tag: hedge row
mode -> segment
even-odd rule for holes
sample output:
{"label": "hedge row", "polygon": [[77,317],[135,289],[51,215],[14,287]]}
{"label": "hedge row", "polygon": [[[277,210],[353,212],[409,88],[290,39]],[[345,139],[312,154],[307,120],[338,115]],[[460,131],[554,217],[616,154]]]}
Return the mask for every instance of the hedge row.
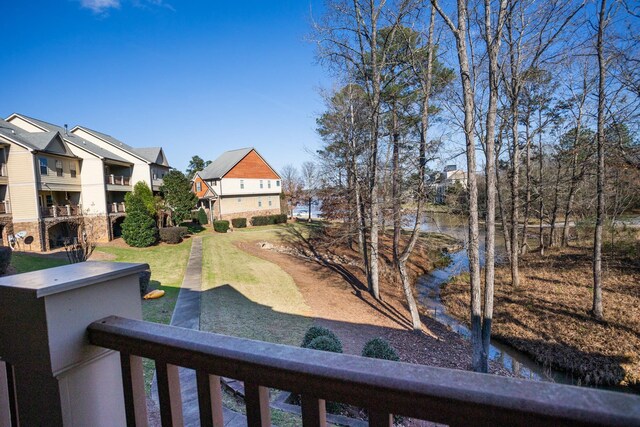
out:
{"label": "hedge row", "polygon": [[159,236],[161,241],[171,244],[176,244],[181,242],[184,236],[188,235],[188,228],[183,226],[178,227],[167,227],[159,229]]}
{"label": "hedge row", "polygon": [[213,227],[215,231],[221,233],[225,233],[228,231],[229,227],[229,221],[223,220],[217,220],[213,222]]}
{"label": "hedge row", "polygon": [[255,216],[251,218],[251,224],[254,226],[258,226],[275,224],[286,223],[287,221],[287,214],[279,214],[277,215],[259,216]]}
{"label": "hedge row", "polygon": [[247,224],[247,219],[245,218],[235,218],[231,220],[231,222],[234,228],[246,228]]}

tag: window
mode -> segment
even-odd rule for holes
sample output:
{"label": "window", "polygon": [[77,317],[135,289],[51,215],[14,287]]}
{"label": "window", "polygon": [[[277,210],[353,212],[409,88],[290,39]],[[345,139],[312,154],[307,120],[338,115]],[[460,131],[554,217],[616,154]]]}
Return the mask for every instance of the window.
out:
{"label": "window", "polygon": [[199,192],[202,190],[202,186],[200,181],[197,181],[196,184],[196,191]]}
{"label": "window", "polygon": [[268,187],[270,190],[271,186],[271,180],[268,180]]}
{"label": "window", "polygon": [[46,195],[46,206],[49,207],[53,206],[53,197],[50,195]]}
{"label": "window", "polygon": [[63,175],[63,165],[61,160],[57,160],[55,161],[56,173],[58,177],[62,177]]}
{"label": "window", "polygon": [[73,178],[77,177],[77,171],[75,162],[71,162],[70,165],[70,176]]}
{"label": "window", "polygon": [[260,180],[260,189],[264,188],[263,187],[263,180]]}
{"label": "window", "polygon": [[258,198],[258,207],[262,207],[262,202],[261,198]]}
{"label": "window", "polygon": [[237,200],[238,203],[241,203],[242,201],[241,197],[240,199],[239,197]]}
{"label": "window", "polygon": [[240,189],[244,189],[244,180],[240,180]]}
{"label": "window", "polygon": [[280,187],[280,180],[276,180],[276,187]]}
{"label": "window", "polygon": [[43,157],[39,158],[40,170],[41,175],[48,175],[48,162],[46,158],[41,158]]}
{"label": "window", "polygon": [[268,204],[271,208],[272,205],[272,201],[270,196],[268,199]]}

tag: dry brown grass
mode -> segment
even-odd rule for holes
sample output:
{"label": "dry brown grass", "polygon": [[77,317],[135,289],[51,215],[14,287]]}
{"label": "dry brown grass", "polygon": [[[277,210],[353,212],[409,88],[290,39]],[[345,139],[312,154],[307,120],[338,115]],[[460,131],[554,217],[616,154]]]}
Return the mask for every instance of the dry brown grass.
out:
{"label": "dry brown grass", "polygon": [[[640,384],[640,259],[629,257],[627,253],[609,254],[603,265],[604,272],[603,295],[605,321],[600,322],[590,316],[592,297],[591,249],[586,247],[574,247],[549,251],[543,259],[536,253],[531,253],[522,260],[521,275],[521,286],[517,289],[511,288],[509,267],[498,268],[496,272],[496,285],[493,336],[531,355],[543,364],[571,372],[587,384]],[[462,277],[445,286],[442,291],[442,298],[449,311],[460,319],[468,319],[469,292],[467,279]]]}

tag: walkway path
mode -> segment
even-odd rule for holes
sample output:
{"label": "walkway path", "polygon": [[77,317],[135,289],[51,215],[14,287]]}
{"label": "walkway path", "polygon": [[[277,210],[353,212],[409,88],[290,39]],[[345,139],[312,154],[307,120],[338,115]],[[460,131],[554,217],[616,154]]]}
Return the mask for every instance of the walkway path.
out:
{"label": "walkway path", "polygon": [[[200,329],[200,306],[202,287],[202,237],[196,235],[193,239],[190,255],[182,284],[174,310],[170,324],[174,326],[198,330]],[[183,405],[184,426],[199,426],[200,424],[195,370],[180,368],[179,372],[181,387],[181,393]],[[230,427],[243,427],[247,425],[247,420],[245,416],[223,407],[224,425]],[[154,377],[151,393],[152,398],[159,406],[156,381]]]}

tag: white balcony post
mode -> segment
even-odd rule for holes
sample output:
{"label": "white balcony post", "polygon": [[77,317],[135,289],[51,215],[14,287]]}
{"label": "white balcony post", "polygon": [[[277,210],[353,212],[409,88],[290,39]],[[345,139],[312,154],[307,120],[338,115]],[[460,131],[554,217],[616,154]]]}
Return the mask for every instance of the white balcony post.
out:
{"label": "white balcony post", "polygon": [[[103,426],[126,425],[123,389],[119,353],[88,344],[86,328],[89,324],[106,316],[114,315],[141,320],[141,308],[138,272],[148,268],[147,264],[85,262],[45,270],[0,278],[0,359],[13,367],[16,399],[19,425],[76,426]],[[0,412],[9,407],[8,393],[0,391]],[[6,417],[0,415],[0,427],[6,426]],[[6,379],[0,376],[0,388],[6,387]],[[144,389],[136,391],[144,394]]]}
{"label": "white balcony post", "polygon": [[71,207],[70,205],[66,205],[67,216],[71,216]]}

